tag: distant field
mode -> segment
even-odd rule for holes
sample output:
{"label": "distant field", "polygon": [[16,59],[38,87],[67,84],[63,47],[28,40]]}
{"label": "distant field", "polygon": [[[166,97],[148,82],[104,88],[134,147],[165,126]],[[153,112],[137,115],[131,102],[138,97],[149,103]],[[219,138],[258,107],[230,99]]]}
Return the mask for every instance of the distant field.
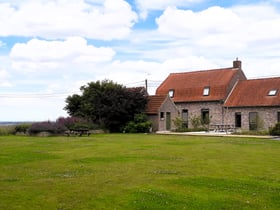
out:
{"label": "distant field", "polygon": [[148,210],[165,209],[227,209],[280,209],[280,141],[243,138],[174,136],[135,134],[100,134],[87,137],[32,137],[0,136],[0,209],[10,210],[27,209],[102,209],[106,210],[115,209],[144,209]]}

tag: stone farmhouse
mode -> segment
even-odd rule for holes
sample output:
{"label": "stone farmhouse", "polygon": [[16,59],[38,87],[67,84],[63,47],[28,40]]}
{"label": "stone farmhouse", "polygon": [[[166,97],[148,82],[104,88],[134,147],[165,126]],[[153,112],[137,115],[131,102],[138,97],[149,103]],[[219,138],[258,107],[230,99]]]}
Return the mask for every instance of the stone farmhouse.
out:
{"label": "stone farmhouse", "polygon": [[207,124],[211,128],[215,129],[220,128],[231,128],[245,130],[252,130],[261,129],[266,130],[273,126],[280,121],[280,77],[257,79],[247,79],[242,69],[242,64],[240,60],[236,59],[233,63],[233,67],[180,73],[171,73],[156,90],[156,95],[150,96],[146,112],[153,123],[153,131],[158,131],[171,130],[175,128],[173,122],[177,117],[181,118],[185,127],[192,128],[191,118],[200,118],[202,123]]}

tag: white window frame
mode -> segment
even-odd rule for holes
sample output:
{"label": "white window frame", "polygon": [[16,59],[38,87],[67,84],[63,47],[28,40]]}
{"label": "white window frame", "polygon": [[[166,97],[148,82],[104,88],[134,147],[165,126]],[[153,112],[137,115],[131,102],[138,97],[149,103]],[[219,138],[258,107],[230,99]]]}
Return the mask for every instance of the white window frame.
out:
{"label": "white window frame", "polygon": [[173,98],[174,96],[174,91],[175,93],[174,89],[170,89],[168,93],[170,98]]}
{"label": "white window frame", "polygon": [[278,90],[276,89],[272,89],[268,92],[268,96],[275,96],[277,94]]}
{"label": "white window frame", "polygon": [[204,87],[203,92],[203,96],[209,96],[210,94],[210,87]]}

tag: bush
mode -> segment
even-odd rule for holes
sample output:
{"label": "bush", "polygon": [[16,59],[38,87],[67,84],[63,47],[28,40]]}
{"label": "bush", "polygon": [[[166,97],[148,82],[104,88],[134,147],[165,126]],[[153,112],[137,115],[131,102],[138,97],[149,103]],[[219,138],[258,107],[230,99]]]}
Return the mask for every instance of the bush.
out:
{"label": "bush", "polygon": [[128,122],[124,129],[124,132],[129,133],[146,133],[150,132],[150,128],[152,127],[152,123],[150,122],[145,114],[136,114],[133,121]]}
{"label": "bush", "polygon": [[65,126],[66,128],[71,130],[71,129],[75,130],[80,129],[97,129],[98,127],[92,123],[91,123],[84,119],[79,117],[69,117],[63,118],[65,117],[61,117],[57,119],[56,122],[57,123]]}
{"label": "bush", "polygon": [[43,132],[47,132],[51,134],[63,134],[67,129],[64,125],[56,122],[45,121],[47,122],[43,122],[33,123],[29,129],[28,128],[28,133],[32,135],[37,134]]}
{"label": "bush", "polygon": [[19,124],[15,126],[14,131],[16,133],[22,133],[26,134],[28,130],[31,126],[31,124]]}
{"label": "bush", "polygon": [[190,121],[194,129],[195,129],[199,128],[202,124],[201,121],[201,117],[194,115],[195,116],[191,116]]}
{"label": "bush", "polygon": [[276,136],[280,136],[280,123],[278,123],[271,129],[270,130],[270,135]]}
{"label": "bush", "polygon": [[175,131],[178,132],[184,132],[186,129],[187,128],[183,126],[183,122],[182,118],[178,117],[176,117],[173,121],[175,127]]}

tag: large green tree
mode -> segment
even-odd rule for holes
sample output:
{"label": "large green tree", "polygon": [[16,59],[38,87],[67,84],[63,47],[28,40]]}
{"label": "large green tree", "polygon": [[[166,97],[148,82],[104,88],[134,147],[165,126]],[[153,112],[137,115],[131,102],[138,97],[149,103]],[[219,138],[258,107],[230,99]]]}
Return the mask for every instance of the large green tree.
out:
{"label": "large green tree", "polygon": [[65,109],[70,116],[77,116],[86,118],[97,124],[103,128],[110,130],[112,132],[118,132],[123,129],[127,122],[133,120],[135,114],[140,113],[144,111],[147,103],[147,96],[146,91],[142,88],[127,88],[110,80],[104,80],[102,81],[91,82],[84,86],[83,85],[80,89],[83,94],[79,95],[75,94],[67,97]]}

